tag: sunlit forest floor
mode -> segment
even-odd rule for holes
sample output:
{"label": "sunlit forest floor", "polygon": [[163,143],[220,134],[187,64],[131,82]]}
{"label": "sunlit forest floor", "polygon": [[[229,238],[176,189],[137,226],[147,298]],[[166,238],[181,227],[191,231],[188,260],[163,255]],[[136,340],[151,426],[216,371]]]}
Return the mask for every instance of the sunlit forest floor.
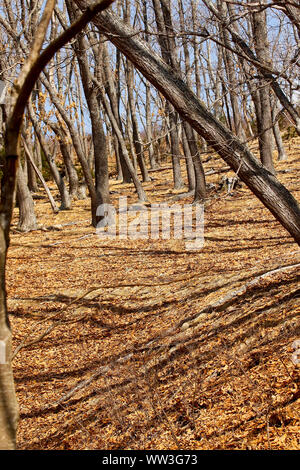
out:
{"label": "sunlit forest floor", "polygon": [[[207,176],[207,182],[212,184],[205,210],[205,241],[202,250],[186,251],[184,240],[101,240],[91,225],[89,200],[75,201],[73,209],[54,215],[47,199],[36,199],[36,213],[43,230],[22,234],[16,231],[17,209],[15,215],[7,268],[8,303],[14,338],[14,348],[19,348],[14,360],[14,372],[20,411],[18,442],[19,449],[284,449],[300,449],[300,368],[292,362],[293,342],[300,338],[299,248],[271,215],[243,184],[232,191],[218,190],[221,178],[232,173],[215,172]],[[300,202],[300,138],[287,143],[288,161],[275,163],[278,176]],[[172,170],[151,172],[152,182],[143,184],[150,202],[174,203],[179,191],[172,191]],[[137,198],[132,185],[123,185],[111,179],[112,201],[116,204],[120,195],[127,195],[130,204]],[[225,168],[224,162],[215,155],[205,155],[205,171]],[[192,198],[180,199],[179,204],[191,202]]]}

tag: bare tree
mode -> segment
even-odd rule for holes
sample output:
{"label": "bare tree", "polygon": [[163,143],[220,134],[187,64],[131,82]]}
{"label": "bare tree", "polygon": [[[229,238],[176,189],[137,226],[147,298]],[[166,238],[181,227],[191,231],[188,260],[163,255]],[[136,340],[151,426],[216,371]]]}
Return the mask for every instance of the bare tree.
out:
{"label": "bare tree", "polygon": [[[177,70],[179,69],[179,64],[176,55],[176,48],[175,41],[172,34],[173,27],[170,9],[168,3],[163,0],[153,0],[153,4],[158,32],[159,32],[159,42],[162,56],[167,63],[172,67]],[[170,102],[166,102],[166,112],[169,118],[169,127],[170,139],[173,168],[174,189],[179,189],[183,187],[183,183],[180,164],[180,154],[179,139],[177,127],[179,122],[177,114]]]}
{"label": "bare tree", "polygon": [[[263,164],[270,172],[275,173],[272,154],[272,116],[270,98],[270,88],[269,81],[262,77],[258,80],[258,91],[260,103],[259,110],[257,113],[257,122],[258,136],[261,159]],[[252,18],[253,33],[256,55],[260,62],[264,65],[270,66],[271,64],[267,31],[266,15],[266,11],[262,11],[253,13]]]}
{"label": "bare tree", "polygon": [[134,72],[132,64],[129,62],[127,62],[126,67],[126,72],[128,96],[128,103],[129,107],[132,126],[132,134],[134,147],[137,160],[142,176],[144,182],[150,181],[150,179],[147,168],[145,162],[143,147],[139,131],[138,120],[136,114],[135,107],[134,92]]}
{"label": "bare tree", "polygon": [[[225,46],[223,49],[224,62],[227,76],[229,84],[229,94],[230,98],[233,117],[234,127],[234,132],[241,140],[245,139],[245,134],[243,130],[242,123],[242,116],[240,110],[240,106],[238,96],[239,90],[235,64],[234,59],[232,54],[229,50],[230,44],[230,39],[228,31],[224,26],[220,25],[220,34],[222,38],[223,42]],[[222,0],[218,0],[218,8],[222,16],[226,18],[228,6]]]}

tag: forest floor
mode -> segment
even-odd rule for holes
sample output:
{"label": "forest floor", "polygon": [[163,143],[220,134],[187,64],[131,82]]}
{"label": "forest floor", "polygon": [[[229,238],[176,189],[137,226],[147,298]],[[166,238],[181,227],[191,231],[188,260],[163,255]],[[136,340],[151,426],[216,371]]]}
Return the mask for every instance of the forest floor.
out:
{"label": "forest floor", "polygon": [[[37,221],[45,228],[29,233],[18,233],[16,227],[18,210],[14,216],[7,268],[8,303],[16,352],[13,364],[20,414],[17,449],[37,449],[41,450],[74,449],[153,449],[300,449],[300,366],[293,361],[293,342],[300,338],[299,248],[272,216],[243,184],[229,193],[217,189],[222,176],[233,174],[219,172],[226,165],[215,154],[204,159],[205,171],[218,170],[207,176],[207,182],[215,184],[205,208],[204,247],[193,251],[186,250],[185,240],[151,240],[102,240],[91,226],[89,200],[74,201],[73,210],[53,214],[46,198],[36,200]],[[290,158],[285,162],[276,162],[278,177],[300,202],[300,139],[295,139],[286,145]],[[144,184],[150,202],[174,203],[179,191],[172,191],[172,171],[168,169],[151,173],[153,181]],[[119,195],[128,196],[129,203],[137,201],[132,185],[124,185],[111,180],[112,200],[117,207]],[[191,197],[176,202],[180,204],[191,202]]]}

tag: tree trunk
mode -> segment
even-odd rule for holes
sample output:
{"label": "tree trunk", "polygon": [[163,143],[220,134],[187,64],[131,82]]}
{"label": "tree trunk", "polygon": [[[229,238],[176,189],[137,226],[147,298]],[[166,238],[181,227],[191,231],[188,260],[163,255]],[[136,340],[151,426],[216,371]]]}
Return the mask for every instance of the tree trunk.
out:
{"label": "tree trunk", "polygon": [[[30,192],[35,193],[37,193],[39,189],[37,182],[36,172],[34,170],[33,166],[30,162],[28,158],[27,156],[27,169],[28,185]],[[27,139],[26,138],[28,147],[29,145],[29,143]]]}
{"label": "tree trunk", "polygon": [[7,296],[6,292],[5,281],[6,256],[8,245],[5,232],[0,224],[0,270],[1,274],[0,293],[0,450],[14,450],[16,446],[16,431],[18,420],[18,404],[16,398],[13,376],[11,365],[12,347],[12,338],[7,310],[6,300]]}
{"label": "tree trunk", "polygon": [[33,110],[31,102],[28,102],[28,110],[39,144],[39,145],[43,152],[47,161],[52,175],[57,186],[59,190],[61,199],[61,203],[60,210],[67,210],[71,209],[71,199],[68,191],[65,185],[62,175],[60,174],[55,162],[54,157],[50,155],[48,150],[47,145],[41,131],[39,123]]}
{"label": "tree trunk", "polygon": [[193,130],[188,122],[184,121],[184,127],[189,145],[190,150],[194,167],[195,175],[195,188],[194,203],[199,202],[203,202],[206,197],[206,184],[204,171],[199,152],[197,144]]}
{"label": "tree trunk", "polygon": [[[157,27],[159,34],[158,39],[160,46],[162,56],[166,62],[176,70],[179,70],[179,64],[176,58],[175,49],[175,44],[174,39],[167,34],[172,34],[173,29],[170,11],[167,4],[164,0],[152,0],[154,9]],[[171,103],[166,103],[166,112],[169,117],[169,129],[171,153],[172,157],[174,189],[180,189],[184,186],[181,174],[180,159],[180,152],[178,132],[178,116]]]}
{"label": "tree trunk", "polygon": [[[273,135],[272,130],[272,117],[270,99],[270,86],[266,80],[263,77],[258,81],[261,112],[257,116],[257,122],[261,160],[263,164],[271,173],[275,174],[275,171],[273,163],[272,150]],[[253,13],[253,33],[256,52],[258,59],[265,65],[270,65],[270,61],[266,21],[266,11],[255,13]]]}
{"label": "tree trunk", "polygon": [[172,159],[173,173],[174,189],[180,189],[184,186],[181,173],[180,158],[181,154],[179,145],[178,126],[178,116],[170,102],[167,102],[166,110],[169,116],[170,124],[170,128],[169,132],[170,136],[171,154]]}
{"label": "tree trunk", "polygon": [[28,164],[31,165],[34,171],[40,180],[48,197],[50,203],[53,211],[54,213],[58,213],[59,210],[49,189],[44,179],[42,174],[36,166],[30,151],[27,144],[25,140],[25,138],[23,138],[23,144],[26,156],[27,156],[28,160]]}
{"label": "tree trunk", "polygon": [[72,159],[70,146],[65,141],[64,135],[60,134],[56,134],[60,136],[59,144],[65,167],[68,179],[69,185],[69,192],[71,200],[75,198],[79,198],[81,197],[79,189],[79,180],[77,172]]}
{"label": "tree trunk", "polygon": [[276,105],[276,98],[275,98],[273,103],[272,104],[272,114],[273,128],[273,132],[277,148],[278,154],[278,160],[280,161],[287,160],[287,155],[284,146],[280,130],[279,123],[277,119],[277,115],[280,110]]}
{"label": "tree trunk", "polygon": [[[225,67],[227,76],[228,82],[229,93],[233,117],[234,129],[235,134],[242,140],[246,139],[245,138],[245,134],[242,125],[241,113],[240,108],[240,104],[238,100],[238,82],[235,69],[236,69],[232,55],[232,54],[227,47],[230,46],[230,40],[228,31],[223,27],[221,25],[221,33],[223,41],[225,46],[223,51]],[[218,0],[218,7],[222,15],[226,16],[227,10],[226,4],[222,1]]]}
{"label": "tree trunk", "polygon": [[[106,141],[103,125],[100,115],[97,97],[97,91],[93,84],[86,51],[88,48],[88,44],[83,35],[79,33],[78,37],[74,43],[74,47],[79,65],[83,88],[89,111],[92,127],[92,135],[95,175],[95,187],[97,203],[97,207],[103,204],[109,204],[110,200],[109,192],[108,169],[108,165]],[[78,7],[69,1],[66,2],[71,22],[78,18]],[[99,50],[97,50],[98,54],[95,56],[96,61],[99,55]],[[96,217],[96,225],[99,221],[97,215]]]}
{"label": "tree trunk", "polygon": [[134,87],[133,79],[134,77],[132,64],[129,62],[127,62],[127,79],[128,101],[132,124],[133,142],[138,163],[142,176],[144,182],[149,182],[150,179],[147,168],[145,163],[143,147],[140,136],[138,128],[138,123],[135,110],[135,106],[133,92],[133,85]]}
{"label": "tree trunk", "polygon": [[20,163],[17,173],[17,200],[19,208],[19,216],[18,229],[21,231],[26,232],[37,229],[37,225],[33,201],[32,196],[26,183],[24,171]]}
{"label": "tree trunk", "polygon": [[[118,125],[121,135],[124,136],[124,134],[120,115],[119,106],[119,102],[117,90],[113,78],[111,68],[110,69],[109,57],[106,44],[103,44],[102,50],[103,68],[103,83],[105,83],[105,90],[108,96],[113,115],[117,125]],[[122,147],[118,138],[118,155],[124,184],[125,183],[130,183],[132,179],[129,169],[126,162],[126,158],[123,154]],[[119,68],[120,56],[118,56],[117,71]]]}
{"label": "tree trunk", "polygon": [[97,224],[96,218],[97,218],[96,214],[98,205],[97,197],[92,175],[86,156],[83,151],[83,147],[72,121],[68,115],[64,108],[60,102],[47,78],[40,79],[48,91],[50,95],[51,99],[67,126],[77,155],[82,168],[83,173],[88,190],[90,195],[91,203],[91,212],[92,224],[95,228]]}
{"label": "tree trunk", "polygon": [[[155,169],[159,167],[154,151],[152,140],[152,136],[151,113],[151,105],[150,107],[151,99],[151,91],[150,86],[148,82],[145,83],[146,93],[146,103],[145,107],[146,119],[146,132],[148,144],[148,150],[149,158],[151,169]],[[146,0],[142,0],[142,4],[143,18],[145,34],[145,40],[148,44],[149,40],[149,30],[148,21],[147,4]]]}
{"label": "tree trunk", "polygon": [[182,129],[182,143],[186,160],[186,164],[188,180],[188,186],[189,192],[195,190],[195,171],[193,162],[192,157],[189,146],[186,133],[183,124]]}

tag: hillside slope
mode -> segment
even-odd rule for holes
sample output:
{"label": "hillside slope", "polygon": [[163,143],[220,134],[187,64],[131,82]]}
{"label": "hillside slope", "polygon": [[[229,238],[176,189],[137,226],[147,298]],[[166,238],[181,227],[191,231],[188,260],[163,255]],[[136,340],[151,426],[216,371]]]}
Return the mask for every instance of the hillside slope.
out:
{"label": "hillside slope", "polygon": [[[225,165],[214,155],[205,165],[206,170],[217,170],[206,178],[213,184],[205,211],[205,243],[202,249],[188,252],[183,240],[100,240],[89,223],[89,200],[75,201],[73,210],[53,215],[45,198],[35,201],[40,224],[53,229],[21,234],[13,229],[7,269],[8,303],[14,336],[14,347],[20,349],[14,360],[14,371],[21,416],[18,437],[18,449],[299,449],[300,368],[292,362],[293,342],[300,338],[299,248],[269,213],[244,185],[229,193],[218,190],[223,173],[217,173]],[[300,141],[295,139],[290,145],[288,162],[276,162],[278,177],[292,192],[299,201]],[[144,185],[150,201],[174,203],[177,195],[173,191],[171,169],[151,173],[153,181]],[[111,181],[112,198],[116,206],[119,195],[127,195],[130,203],[136,200],[132,187]],[[182,204],[192,201],[187,197],[176,202]]]}

